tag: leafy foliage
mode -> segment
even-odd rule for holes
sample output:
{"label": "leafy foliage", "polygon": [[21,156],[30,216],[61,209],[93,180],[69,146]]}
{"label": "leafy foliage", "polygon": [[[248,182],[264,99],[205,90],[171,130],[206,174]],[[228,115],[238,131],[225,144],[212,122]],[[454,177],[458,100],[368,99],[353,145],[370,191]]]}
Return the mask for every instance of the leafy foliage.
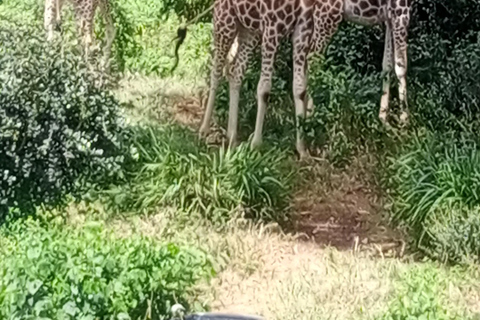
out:
{"label": "leafy foliage", "polygon": [[76,182],[81,176],[86,184],[96,179],[106,178],[117,173],[123,158],[119,153],[122,124],[119,114],[119,105],[113,95],[95,86],[92,79],[80,57],[72,52],[61,50],[45,44],[43,33],[36,29],[17,25],[10,25],[3,23],[0,28],[0,220],[10,209],[17,209],[25,213],[31,213],[37,204],[57,204],[65,194],[76,190]]}
{"label": "leafy foliage", "polygon": [[478,240],[479,220],[478,207],[480,203],[480,154],[476,138],[454,137],[446,135],[438,136],[428,133],[408,137],[412,140],[391,158],[387,185],[390,189],[392,216],[394,222],[406,225],[412,232],[414,242],[429,255],[442,261],[457,262],[478,261],[480,246]]}
{"label": "leafy foliage", "polygon": [[233,151],[217,150],[207,150],[206,146],[196,141],[189,131],[176,127],[148,128],[135,129],[133,145],[138,151],[140,170],[134,170],[131,183],[115,188],[107,193],[114,206],[123,210],[151,210],[163,205],[169,205],[192,213],[199,212],[220,225],[232,218],[231,214],[235,211],[243,211],[247,217],[284,221],[285,211],[291,197],[292,183],[292,169],[288,165],[285,154],[274,149],[264,153],[252,152],[248,145],[242,145]]}
{"label": "leafy foliage", "polygon": [[[195,15],[197,11],[195,4],[199,1],[192,1],[187,5],[181,1],[156,1],[152,0],[140,2],[132,0],[121,0],[113,3],[113,12],[116,23],[117,34],[114,45],[114,50],[119,71],[139,72],[146,74],[152,74],[164,76],[169,76],[174,61],[173,56],[172,41],[176,35],[177,29],[180,23],[180,17],[174,12],[191,15]],[[210,56],[211,30],[211,23],[201,23],[190,28],[189,35],[185,48],[182,48],[182,64],[176,73],[193,79],[201,73],[205,73]],[[101,35],[103,28],[97,28],[97,33]]]}
{"label": "leafy foliage", "polygon": [[170,306],[177,302],[184,304],[195,283],[210,276],[213,270],[206,255],[200,251],[176,246],[175,244],[159,244],[148,238],[132,237],[121,239],[103,229],[101,224],[91,223],[79,229],[75,229],[61,225],[44,227],[37,221],[17,222],[8,229],[4,229],[0,238],[2,244],[0,250],[0,317],[6,319],[133,319],[145,318],[147,314],[152,319],[163,319],[169,314]]}

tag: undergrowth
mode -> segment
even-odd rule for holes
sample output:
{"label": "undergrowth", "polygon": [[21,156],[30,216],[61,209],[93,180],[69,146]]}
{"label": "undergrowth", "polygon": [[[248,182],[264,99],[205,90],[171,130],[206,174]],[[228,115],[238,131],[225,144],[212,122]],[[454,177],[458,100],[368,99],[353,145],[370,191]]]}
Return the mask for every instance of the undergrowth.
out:
{"label": "undergrowth", "polygon": [[119,319],[123,320],[144,318],[155,319],[170,318],[170,307],[177,302],[187,306],[195,292],[193,288],[196,283],[213,275],[213,269],[206,254],[194,248],[180,247],[172,243],[159,243],[145,237],[133,236],[127,239],[121,238],[102,228],[101,224],[92,222],[81,228],[50,224],[46,227],[39,221],[28,220],[14,223],[0,231],[0,318],[5,319]]}
{"label": "undergrowth", "polygon": [[101,197],[111,209],[122,212],[151,212],[157,210],[162,206],[173,206],[179,210],[178,215],[200,213],[219,227],[240,213],[248,218],[281,222],[286,221],[288,206],[292,196],[294,167],[290,164],[288,154],[277,149],[272,149],[265,152],[252,152],[248,145],[244,144],[233,150],[210,148],[196,139],[190,131],[176,126],[155,127],[134,128],[132,146],[138,150],[137,159],[128,182],[101,193]]}

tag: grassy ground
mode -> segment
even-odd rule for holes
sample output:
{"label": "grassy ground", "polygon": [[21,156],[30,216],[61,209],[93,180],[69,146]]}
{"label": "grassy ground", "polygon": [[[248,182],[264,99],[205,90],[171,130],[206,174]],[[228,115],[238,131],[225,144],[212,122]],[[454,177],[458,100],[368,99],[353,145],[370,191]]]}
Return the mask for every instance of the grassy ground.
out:
{"label": "grassy ground", "polygon": [[[194,224],[176,224],[173,212],[166,209],[154,215],[123,218],[105,219],[100,210],[94,210],[90,207],[75,206],[69,209],[68,223],[79,226],[91,220],[99,221],[124,238],[134,234],[152,236],[162,241],[171,241],[204,249],[211,254],[216,262],[218,276],[210,283],[200,284],[199,296],[191,298],[210,306],[215,311],[258,314],[270,319],[381,319],[385,315],[431,315],[430,319],[457,319],[480,313],[480,285],[477,280],[480,275],[478,267],[450,268],[431,262],[420,262],[407,255],[402,258],[388,258],[377,252],[355,249],[340,250],[334,247],[322,248],[313,241],[306,241],[290,235],[283,234],[276,225],[257,226],[245,221],[239,221],[220,232],[200,221]],[[450,317],[440,317],[441,313],[449,311]]]}
{"label": "grassy ground", "polygon": [[[424,316],[434,319],[472,318],[480,315],[480,270],[477,266],[452,268],[432,262],[419,261],[405,250],[405,243],[401,232],[388,227],[381,213],[382,205],[374,186],[367,178],[373,164],[368,156],[355,160],[346,170],[338,170],[319,160],[301,165],[307,179],[300,186],[292,206],[295,213],[295,224],[289,231],[274,225],[256,225],[242,220],[219,232],[205,221],[178,225],[172,212],[166,209],[152,216],[138,216],[121,219],[108,220],[107,225],[126,237],[132,233],[143,233],[165,239],[171,239],[204,248],[214,256],[220,272],[215,280],[202,289],[204,294],[199,298],[210,305],[213,310],[257,314],[273,319],[418,319]],[[201,93],[195,94],[197,87],[148,78],[130,78],[123,81],[118,95],[124,102],[130,102],[132,118],[141,121],[178,122],[195,130],[201,117],[204,98]],[[77,213],[72,216],[72,222],[77,223],[86,217]],[[217,141],[223,138],[220,130]]]}
{"label": "grassy ground", "polygon": [[[58,216],[64,216],[68,224],[79,226],[94,220],[123,237],[140,234],[204,249],[212,256],[218,273],[212,282],[200,284],[196,296],[190,298],[203,306],[210,306],[212,310],[258,314],[272,319],[480,319],[480,270],[478,265],[451,267],[437,263],[420,260],[406,248],[404,236],[400,230],[392,230],[385,221],[381,192],[376,186],[374,173],[377,159],[366,152],[341,170],[323,159],[313,159],[307,163],[297,163],[300,177],[291,209],[294,223],[287,228],[272,224],[256,224],[240,219],[219,230],[209,222],[201,219],[179,220],[174,208],[158,208],[152,215],[122,213],[114,215],[99,204],[83,203],[72,205]],[[192,32],[184,50],[190,54],[184,58],[177,78],[158,78],[154,76],[124,75],[115,94],[126,106],[127,117],[131,122],[176,123],[196,131],[205,106],[205,77],[187,77],[191,74],[202,74],[208,46],[198,46],[203,52],[192,50],[195,46],[209,41],[205,34]],[[142,32],[136,34],[138,42],[147,45],[139,56],[133,55],[125,62],[130,69],[142,69],[160,55],[165,55],[168,48],[164,40],[174,34],[174,23],[156,26],[146,23],[140,26],[136,24],[139,20],[150,21],[142,16],[133,26]],[[216,124],[208,142],[219,145],[224,139],[224,131]],[[164,72],[170,64],[171,56],[151,65]],[[155,51],[162,46],[161,54]]]}

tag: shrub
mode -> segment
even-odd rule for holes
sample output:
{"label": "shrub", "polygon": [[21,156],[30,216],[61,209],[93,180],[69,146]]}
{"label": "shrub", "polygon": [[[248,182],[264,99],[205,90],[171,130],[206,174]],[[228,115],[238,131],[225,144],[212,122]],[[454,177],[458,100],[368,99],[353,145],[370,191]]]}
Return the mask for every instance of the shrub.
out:
{"label": "shrub", "polygon": [[[118,172],[119,166],[123,158],[119,151],[122,126],[118,103],[111,93],[95,86],[81,58],[73,52],[45,44],[44,33],[36,28],[1,22],[0,27],[0,220],[4,218],[7,211],[16,209],[26,213],[32,213],[37,204],[57,205],[65,194],[89,187],[86,183],[109,177]],[[76,185],[80,176],[83,180],[82,185]]]}
{"label": "shrub", "polygon": [[205,254],[197,250],[179,247],[174,244],[159,244],[147,238],[135,237],[119,238],[104,230],[100,224],[91,223],[79,229],[59,225],[43,228],[38,221],[30,220],[26,222],[16,223],[8,230],[4,230],[0,236],[2,243],[0,250],[0,319],[144,319],[148,313],[150,319],[163,319],[168,315],[171,305],[177,302],[187,305],[187,299],[195,283],[212,274],[213,270]]}
{"label": "shrub", "polygon": [[137,130],[133,144],[138,150],[140,170],[134,172],[131,183],[115,188],[107,193],[110,204],[122,210],[152,210],[162,205],[173,206],[190,213],[200,213],[213,221],[221,224],[230,219],[233,211],[243,210],[248,217],[281,221],[285,218],[285,210],[291,197],[292,181],[292,169],[286,160],[286,154],[273,149],[264,153],[252,152],[248,145],[241,145],[233,151],[217,150],[208,150],[204,144],[196,141],[191,132],[181,128],[168,126],[160,128],[141,128]]}
{"label": "shrub", "polygon": [[[129,0],[123,0],[114,2],[112,7],[117,33],[113,48],[117,65],[120,71],[138,72],[149,75],[159,75],[163,77],[170,76],[170,71],[174,63],[174,55],[172,41],[176,36],[177,30],[181,22],[176,12],[190,16],[202,9],[200,5],[197,9],[193,2],[187,6],[181,1],[158,1],[150,0],[141,2]],[[190,79],[196,78],[200,75],[207,75],[206,67],[210,59],[210,48],[212,24],[210,20],[206,23],[200,23],[189,28],[188,36],[185,43],[185,47],[181,49],[182,55],[181,64],[176,72],[181,78],[186,77]],[[104,28],[95,28],[101,37]],[[207,77],[201,76],[202,80]]]}

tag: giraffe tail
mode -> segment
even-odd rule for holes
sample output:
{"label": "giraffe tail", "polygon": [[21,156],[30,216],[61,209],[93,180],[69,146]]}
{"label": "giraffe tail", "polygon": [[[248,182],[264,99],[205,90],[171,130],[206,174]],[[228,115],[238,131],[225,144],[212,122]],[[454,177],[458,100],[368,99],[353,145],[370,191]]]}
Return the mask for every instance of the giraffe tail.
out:
{"label": "giraffe tail", "polygon": [[205,16],[213,10],[215,5],[215,1],[212,5],[205,10],[183,26],[178,29],[177,32],[177,36],[176,38],[171,41],[173,41],[177,40],[177,43],[175,49],[175,63],[171,70],[172,73],[175,70],[178,65],[179,59],[178,51],[180,47],[183,43],[186,37],[187,31],[187,26],[196,23],[201,18]]}
{"label": "giraffe tail", "polygon": [[177,36],[176,38],[172,40],[172,42],[176,40],[177,40],[177,42],[175,48],[175,61],[174,65],[171,70],[172,74],[177,67],[179,62],[179,56],[178,52],[180,47],[183,43],[186,37],[187,31],[187,27],[185,26],[181,26],[177,31]]}

